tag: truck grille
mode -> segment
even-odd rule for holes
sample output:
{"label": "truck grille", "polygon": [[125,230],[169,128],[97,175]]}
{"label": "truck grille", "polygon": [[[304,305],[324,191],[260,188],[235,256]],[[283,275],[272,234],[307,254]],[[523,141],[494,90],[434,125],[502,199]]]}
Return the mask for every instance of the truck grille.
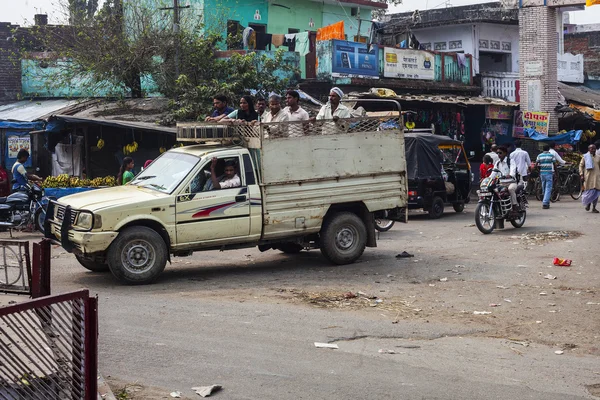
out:
{"label": "truck grille", "polygon": [[[54,220],[59,223],[63,222],[66,206],[65,206],[55,203],[55,211]],[[71,224],[74,224],[75,221],[77,216],[77,212],[73,209],[71,212]]]}

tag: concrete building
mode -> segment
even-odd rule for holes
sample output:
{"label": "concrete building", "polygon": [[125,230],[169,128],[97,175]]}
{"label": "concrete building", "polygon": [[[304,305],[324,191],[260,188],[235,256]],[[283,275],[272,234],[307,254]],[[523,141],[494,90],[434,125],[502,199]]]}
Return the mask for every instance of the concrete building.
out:
{"label": "concrete building", "polygon": [[592,30],[590,25],[583,25],[584,29],[578,29],[579,26],[569,27],[565,35],[564,46],[566,52],[583,55],[583,71],[585,78],[583,84],[592,89],[600,90],[600,24],[593,24],[597,30]]}
{"label": "concrete building", "polygon": [[442,52],[473,54],[473,75],[480,75],[484,96],[504,98],[511,101],[518,101],[519,47],[519,28],[518,9],[506,8],[499,2],[489,3],[447,8],[440,8],[418,12],[394,14],[390,16],[385,33],[384,42],[389,45],[396,45],[406,38],[407,34],[413,34],[425,49]]}

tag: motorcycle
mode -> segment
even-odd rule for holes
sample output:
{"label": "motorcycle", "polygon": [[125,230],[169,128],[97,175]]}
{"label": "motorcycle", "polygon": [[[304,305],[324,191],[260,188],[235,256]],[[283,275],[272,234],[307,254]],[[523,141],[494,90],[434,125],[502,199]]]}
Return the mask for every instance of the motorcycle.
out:
{"label": "motorcycle", "polygon": [[0,197],[0,228],[4,228],[22,230],[28,226],[32,226],[38,231],[44,233],[44,225],[46,214],[46,210],[50,199],[44,195],[44,191],[38,186],[34,184],[27,184],[17,191],[6,197]]}
{"label": "motorcycle", "polygon": [[388,210],[383,210],[375,212],[375,229],[380,232],[386,232],[390,230],[393,226],[395,224],[395,220],[388,219]]}
{"label": "motorcycle", "polygon": [[[512,215],[512,205],[508,185],[502,185],[499,175],[483,179],[477,192],[479,200],[475,213],[475,220],[477,228],[484,234],[490,234],[497,228],[503,230],[505,221],[509,221],[515,228],[520,228],[524,225],[526,218],[526,211],[528,204],[524,185],[519,184],[516,191],[517,199],[517,215]],[[501,173],[496,168],[494,172]]]}

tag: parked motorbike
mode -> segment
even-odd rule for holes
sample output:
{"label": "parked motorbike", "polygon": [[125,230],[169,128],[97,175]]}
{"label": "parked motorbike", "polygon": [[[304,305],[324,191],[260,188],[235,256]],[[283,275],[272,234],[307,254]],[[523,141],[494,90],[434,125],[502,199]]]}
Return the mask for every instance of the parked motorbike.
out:
{"label": "parked motorbike", "polygon": [[394,220],[388,219],[388,211],[386,210],[382,210],[380,211],[375,212],[375,229],[380,232],[386,232],[390,230],[396,222]]}
{"label": "parked motorbike", "polygon": [[27,184],[20,190],[6,197],[0,197],[0,228],[4,228],[22,230],[28,226],[32,226],[37,230],[44,233],[44,224],[46,213],[45,211],[49,202],[49,198],[45,196],[43,190],[38,186],[34,184]]}
{"label": "parked motorbike", "polygon": [[[528,206],[524,185],[519,184],[516,194],[517,200],[518,213],[515,217],[511,214],[512,208],[510,194],[508,190],[508,185],[502,185],[499,176],[492,178],[488,177],[483,180],[480,185],[480,189],[477,191],[479,199],[475,214],[475,219],[476,225],[481,232],[485,234],[489,234],[493,232],[496,227],[503,230],[505,221],[509,221],[515,228],[520,228],[524,225],[526,218],[526,210]],[[493,171],[499,173],[499,169]]]}

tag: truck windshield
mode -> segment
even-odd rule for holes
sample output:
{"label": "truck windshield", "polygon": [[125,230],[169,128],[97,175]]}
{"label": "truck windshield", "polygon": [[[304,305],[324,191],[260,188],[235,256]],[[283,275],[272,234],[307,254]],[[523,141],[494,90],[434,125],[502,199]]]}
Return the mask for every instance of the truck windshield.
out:
{"label": "truck windshield", "polygon": [[135,178],[130,184],[151,189],[170,194],[175,190],[180,183],[190,172],[200,160],[197,156],[175,152],[166,152],[152,163],[149,167],[145,169],[139,174]]}

